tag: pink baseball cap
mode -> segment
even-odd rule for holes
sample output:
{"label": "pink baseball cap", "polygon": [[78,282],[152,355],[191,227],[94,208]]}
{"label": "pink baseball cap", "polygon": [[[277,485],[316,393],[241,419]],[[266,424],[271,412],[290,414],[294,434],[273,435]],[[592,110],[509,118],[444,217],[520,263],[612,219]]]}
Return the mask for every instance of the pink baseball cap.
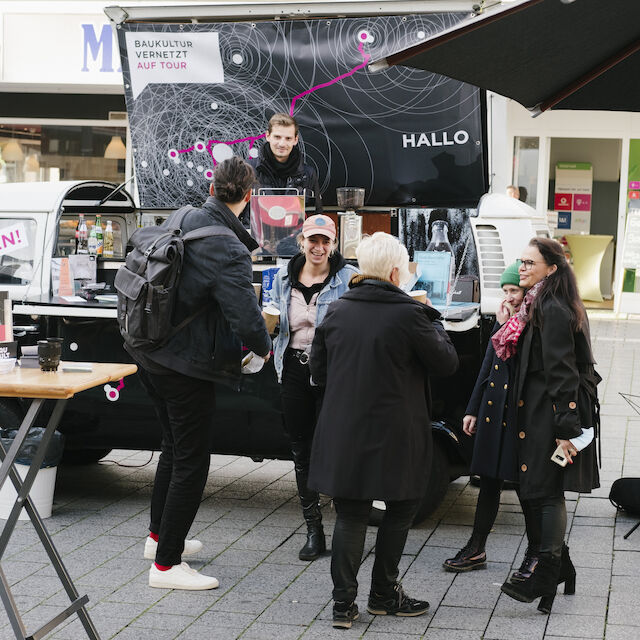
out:
{"label": "pink baseball cap", "polygon": [[307,238],[313,235],[323,235],[329,238],[334,242],[336,238],[336,228],[332,219],[328,216],[317,214],[306,219],[303,224],[302,231],[303,237]]}

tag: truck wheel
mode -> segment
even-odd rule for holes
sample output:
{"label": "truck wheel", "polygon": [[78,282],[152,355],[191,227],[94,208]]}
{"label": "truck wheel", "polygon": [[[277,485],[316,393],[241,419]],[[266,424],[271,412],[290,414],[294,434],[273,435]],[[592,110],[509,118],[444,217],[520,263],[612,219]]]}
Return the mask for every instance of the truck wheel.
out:
{"label": "truck wheel", "polygon": [[[449,469],[449,461],[445,451],[441,444],[434,439],[433,457],[430,475],[427,488],[421,502],[413,522],[414,526],[421,522],[437,508],[446,494],[450,480]],[[369,524],[373,526],[379,526],[384,515],[384,502],[378,501],[374,501],[369,520]]]}
{"label": "truck wheel", "polygon": [[106,448],[100,449],[65,449],[62,458],[61,463],[65,465],[86,465],[96,463],[110,453],[111,449]]}

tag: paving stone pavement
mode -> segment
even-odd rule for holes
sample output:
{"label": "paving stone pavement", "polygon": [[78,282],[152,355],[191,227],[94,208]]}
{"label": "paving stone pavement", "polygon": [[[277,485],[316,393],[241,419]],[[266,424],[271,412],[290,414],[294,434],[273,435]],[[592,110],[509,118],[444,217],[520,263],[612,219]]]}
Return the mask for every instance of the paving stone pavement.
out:
{"label": "paving stone pavement", "polygon": [[[640,417],[618,393],[640,393],[640,316],[617,320],[610,312],[590,313],[597,367],[604,379],[599,389],[602,405],[602,488],[589,495],[568,494],[568,540],[578,572],[575,596],[558,595],[551,615],[540,614],[534,605],[520,604],[501,594],[499,586],[520,561],[525,547],[523,521],[514,492],[503,492],[499,515],[487,545],[488,570],[462,574],[445,573],[440,564],[460,548],[470,534],[477,491],[465,477],[452,482],[442,505],[430,518],[410,532],[401,566],[403,584],[410,594],[431,601],[429,615],[401,619],[369,615],[365,610],[375,530],[369,530],[361,575],[360,618],[349,632],[331,629],[329,556],[312,563],[300,562],[296,556],[304,538],[291,463],[278,461],[254,462],[245,458],[212,455],[209,479],[191,534],[204,542],[204,549],[190,564],[220,579],[220,588],[205,593],[150,589],[147,585],[148,562],[141,557],[149,516],[149,504],[157,454],[114,450],[105,462],[85,467],[59,467],[53,516],[45,522],[79,591],[90,596],[90,614],[103,639],[132,640],[275,640],[351,638],[374,640],[570,640],[575,639],[638,640],[640,636],[640,529],[626,541],[622,538],[636,520],[614,510],[607,498],[612,481],[621,476],[640,476]],[[30,633],[69,603],[29,522],[19,524],[1,563]],[[73,618],[49,637],[63,640],[86,638],[79,622]],[[3,610],[0,614],[0,640],[14,637]],[[329,533],[335,517],[328,502],[323,511]]]}

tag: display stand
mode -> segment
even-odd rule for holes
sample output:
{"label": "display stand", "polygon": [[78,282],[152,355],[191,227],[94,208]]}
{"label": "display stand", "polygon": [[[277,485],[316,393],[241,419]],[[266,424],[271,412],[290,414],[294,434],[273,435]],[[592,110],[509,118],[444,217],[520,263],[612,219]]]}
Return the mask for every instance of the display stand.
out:
{"label": "display stand", "polygon": [[[89,597],[79,595],[46,528],[31,499],[29,493],[46,452],[47,447],[64,411],[66,401],[78,392],[121,379],[136,372],[137,366],[129,364],[94,363],[90,372],[44,372],[34,369],[16,367],[11,373],[0,375],[0,397],[16,397],[33,399],[11,446],[7,452],[0,442],[0,489],[9,476],[17,492],[16,500],[0,534],[0,595],[15,636],[18,640],[40,640],[76,612],[90,640],[99,640],[99,635],[86,609]],[[71,602],[69,606],[33,633],[28,635],[1,565],[1,561],[17,522],[20,511],[24,506],[36,532]],[[22,480],[15,466],[16,458],[46,399],[56,400],[41,441],[34,454],[27,476]]]}
{"label": "display stand", "polygon": [[613,235],[565,235],[573,260],[573,268],[576,278],[580,295],[583,300],[602,302],[603,298],[600,283],[600,275],[603,258],[608,247],[613,240]]}

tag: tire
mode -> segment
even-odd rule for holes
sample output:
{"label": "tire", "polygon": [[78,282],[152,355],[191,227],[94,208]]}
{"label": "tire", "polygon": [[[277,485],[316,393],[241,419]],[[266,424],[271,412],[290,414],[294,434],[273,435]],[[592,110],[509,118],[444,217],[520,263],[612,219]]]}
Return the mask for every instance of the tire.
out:
{"label": "tire", "polygon": [[62,457],[61,464],[66,465],[82,465],[95,464],[111,452],[111,449],[104,448],[102,449],[65,449]]}
{"label": "tire", "polygon": [[[432,464],[427,488],[420,504],[413,522],[414,526],[418,525],[439,506],[447,491],[450,482],[449,467],[449,461],[443,446],[434,438],[434,444]],[[379,526],[384,515],[384,502],[374,501],[369,520],[369,524],[373,526]]]}

